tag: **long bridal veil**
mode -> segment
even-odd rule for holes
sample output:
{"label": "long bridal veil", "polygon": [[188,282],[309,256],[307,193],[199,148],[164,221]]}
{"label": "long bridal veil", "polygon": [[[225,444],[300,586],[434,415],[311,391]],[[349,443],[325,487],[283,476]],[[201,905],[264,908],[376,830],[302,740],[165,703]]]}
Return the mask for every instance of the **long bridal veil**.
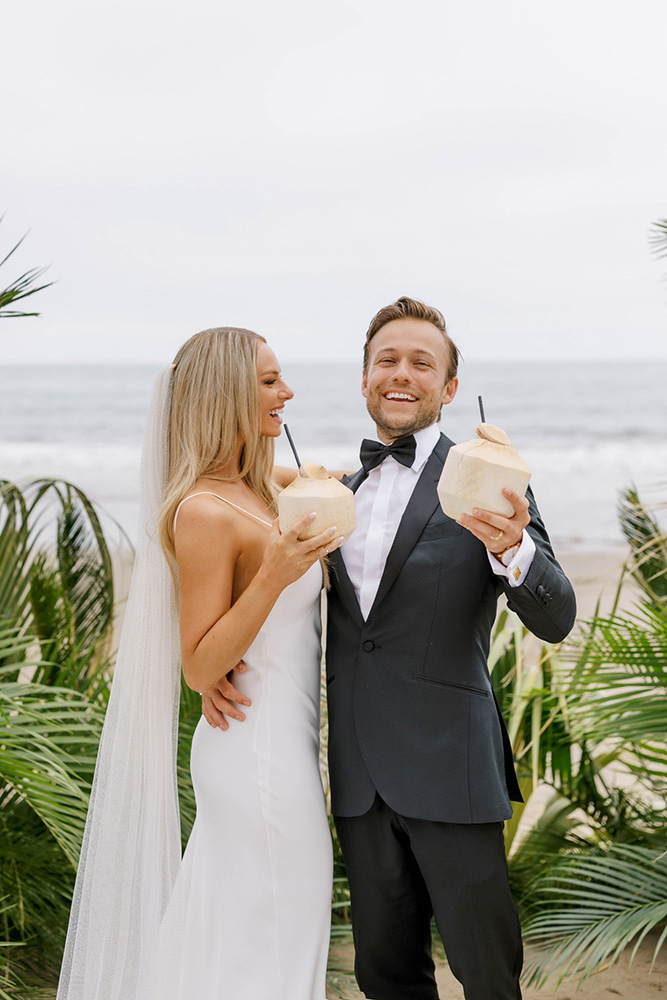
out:
{"label": "long bridal veil", "polygon": [[159,541],[158,519],[167,473],[167,428],[172,367],[160,372],[153,393],[142,453],[139,534],[135,564],[99,752],[75,890],[57,1000],[144,1000],[152,992],[146,984],[166,909],[173,894],[180,864],[180,832],[176,776],[176,755],[180,672],[177,618],[173,581]]}

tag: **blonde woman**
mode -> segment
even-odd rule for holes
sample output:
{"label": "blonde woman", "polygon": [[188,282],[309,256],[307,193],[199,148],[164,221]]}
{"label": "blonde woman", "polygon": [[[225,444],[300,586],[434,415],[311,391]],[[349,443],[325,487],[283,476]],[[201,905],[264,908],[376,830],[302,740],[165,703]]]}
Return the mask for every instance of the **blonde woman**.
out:
{"label": "blonde woman", "polygon": [[[158,379],[144,449],[140,543],[96,775],[58,997],[64,1000],[325,1000],[325,975],[329,936],[332,869],[331,845],[318,764],[321,558],[342,542],[335,530],[299,542],[307,517],[283,536],[277,528],[272,443],[281,432],[282,410],[292,394],[265,339],[247,330],[218,327],[193,336],[179,351],[171,368]],[[204,691],[245,661],[235,685],[253,708],[246,721],[223,732],[200,720],[192,742],[191,766],[198,815],[181,863],[174,775],[180,651],[183,678],[195,691]]]}

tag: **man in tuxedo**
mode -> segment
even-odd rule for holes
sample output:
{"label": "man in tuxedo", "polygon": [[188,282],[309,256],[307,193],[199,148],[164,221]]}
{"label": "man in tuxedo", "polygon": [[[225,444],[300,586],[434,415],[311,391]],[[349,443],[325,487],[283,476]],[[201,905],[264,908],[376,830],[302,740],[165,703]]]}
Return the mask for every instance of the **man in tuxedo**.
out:
{"label": "man in tuxedo", "polygon": [[[510,519],[481,510],[457,523],[442,513],[435,490],[451,441],[437,429],[441,411],[456,395],[458,353],[440,312],[406,296],[376,313],[366,334],[362,388],[378,439],[362,443],[362,469],[344,480],[355,493],[357,528],[345,545],[331,555],[331,586],[328,597],[327,678],[332,809],[350,880],[356,973],[361,990],[372,1000],[438,1000],[429,928],[434,916],[454,974],[463,985],[467,1000],[516,1000],[520,997],[521,931],[508,882],[502,827],[520,796],[509,739],[491,687],[486,661],[500,593],[534,635],[552,643],[563,640],[573,625],[576,610],[573,589],[556,561],[534,500],[504,491],[514,511]],[[211,724],[227,727],[223,712],[241,720],[244,701],[228,680],[204,700],[205,715]]]}
{"label": "man in tuxedo", "polygon": [[379,440],[362,444],[362,468],[346,481],[355,493],[357,528],[345,545],[333,554],[327,641],[327,677],[332,807],[350,882],[357,979],[365,995],[376,1000],[436,1000],[438,995],[431,956],[430,923],[434,915],[453,973],[463,985],[467,1000],[517,1000],[522,956],[520,924],[509,890],[502,827],[520,796],[508,738],[486,671],[490,636],[500,592],[531,632],[551,643],[564,639],[573,625],[576,608],[572,588],[559,566],[531,494],[527,498],[505,491],[515,513],[509,518],[481,511],[457,524],[439,506],[436,487],[451,441],[437,430],[441,407],[450,404],[456,394],[458,350],[448,335],[441,312],[405,297],[376,314],[366,335],[362,388]]}

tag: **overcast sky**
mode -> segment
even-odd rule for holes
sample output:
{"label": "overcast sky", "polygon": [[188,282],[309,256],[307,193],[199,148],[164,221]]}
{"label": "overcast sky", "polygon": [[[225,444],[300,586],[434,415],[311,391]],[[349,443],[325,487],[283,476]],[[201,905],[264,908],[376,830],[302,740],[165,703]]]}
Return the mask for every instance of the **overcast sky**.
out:
{"label": "overcast sky", "polygon": [[5,361],[168,361],[184,338],[208,325],[246,325],[266,335],[282,360],[326,358],[358,359],[367,322],[379,307],[407,292],[440,307],[467,359],[667,358],[667,265],[649,254],[650,222],[667,217],[667,3],[663,0],[560,0],[558,4],[527,0],[235,0],[32,0],[5,0],[0,17],[0,150],[0,250],[31,229],[23,248],[0,272],[0,287],[25,267],[47,263],[56,285],[35,299],[43,315],[37,320],[2,320],[0,350]]}

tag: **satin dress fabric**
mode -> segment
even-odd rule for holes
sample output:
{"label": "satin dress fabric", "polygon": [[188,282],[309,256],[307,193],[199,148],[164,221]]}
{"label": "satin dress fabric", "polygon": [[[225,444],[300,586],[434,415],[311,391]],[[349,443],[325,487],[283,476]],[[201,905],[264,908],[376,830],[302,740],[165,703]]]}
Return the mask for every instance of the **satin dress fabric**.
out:
{"label": "satin dress fabric", "polygon": [[331,841],[319,763],[321,629],[320,616],[321,567],[317,562],[306,574],[283,591],[244,658],[248,670],[234,679],[235,686],[253,700],[242,723],[231,719],[228,731],[212,728],[202,717],[192,737],[191,769],[197,807],[196,820],[185,852],[171,911],[166,913],[160,959],[148,995],[193,1000],[326,1000],[325,983],[330,931],[333,866]]}

